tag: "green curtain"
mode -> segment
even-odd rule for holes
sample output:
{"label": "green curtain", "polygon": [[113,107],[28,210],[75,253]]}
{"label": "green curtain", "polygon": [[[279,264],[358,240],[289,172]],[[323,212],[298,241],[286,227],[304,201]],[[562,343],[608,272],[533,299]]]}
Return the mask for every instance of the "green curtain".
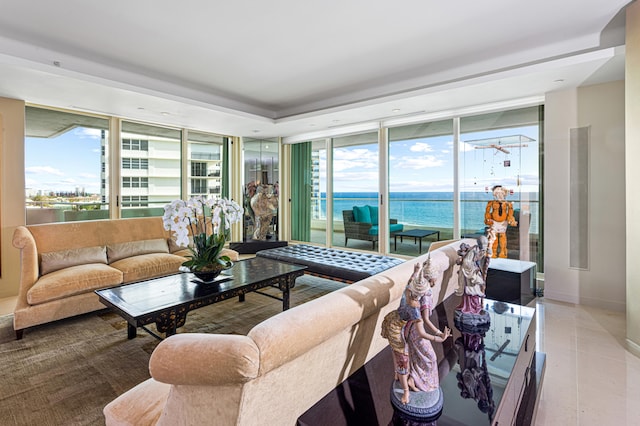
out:
{"label": "green curtain", "polygon": [[311,155],[312,149],[311,142],[305,142],[292,145],[291,156],[291,237],[293,240],[309,242],[311,235],[311,210],[312,166]]}
{"label": "green curtain", "polygon": [[221,181],[221,197],[229,199],[229,167],[230,153],[231,147],[230,138],[224,136],[223,140],[222,155]]}

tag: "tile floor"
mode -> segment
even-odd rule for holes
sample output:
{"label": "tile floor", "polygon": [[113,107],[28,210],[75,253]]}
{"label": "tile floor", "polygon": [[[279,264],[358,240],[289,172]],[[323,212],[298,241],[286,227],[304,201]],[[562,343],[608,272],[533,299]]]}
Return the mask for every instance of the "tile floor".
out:
{"label": "tile floor", "polygon": [[[587,306],[562,303],[541,298],[536,301],[538,317],[538,350],[547,353],[546,370],[535,425],[544,426],[636,425],[640,426],[640,359],[625,349],[625,313],[607,311]],[[15,298],[0,299],[0,315],[13,312]]]}
{"label": "tile floor", "polygon": [[586,306],[569,304],[542,299],[537,299],[538,327],[538,350],[547,353],[546,370],[535,425],[560,425],[564,426],[581,425],[640,425],[640,359],[625,349],[626,324],[626,313],[612,312]]}

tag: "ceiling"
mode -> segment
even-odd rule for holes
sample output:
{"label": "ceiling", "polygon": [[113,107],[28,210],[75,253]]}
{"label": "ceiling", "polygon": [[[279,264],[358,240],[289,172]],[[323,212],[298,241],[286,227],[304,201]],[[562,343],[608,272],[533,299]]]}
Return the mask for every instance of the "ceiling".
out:
{"label": "ceiling", "polygon": [[369,1],[308,0],[234,1],[189,0],[177,2],[147,0],[98,2],[75,0],[0,0],[0,95],[33,103],[225,134],[263,138],[278,136],[309,137],[361,123],[470,112],[476,105],[518,105],[542,99],[547,92],[624,78],[624,9],[629,0],[542,0],[531,2],[459,0],[453,3],[433,0]]}

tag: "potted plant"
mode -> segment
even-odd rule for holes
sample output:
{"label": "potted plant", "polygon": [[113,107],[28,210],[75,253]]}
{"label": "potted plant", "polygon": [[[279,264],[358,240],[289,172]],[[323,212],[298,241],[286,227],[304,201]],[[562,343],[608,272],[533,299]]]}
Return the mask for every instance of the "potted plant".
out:
{"label": "potted plant", "polygon": [[191,253],[188,260],[181,264],[203,281],[211,281],[224,269],[230,268],[233,264],[228,256],[220,255],[230,235],[230,229],[232,224],[240,221],[243,216],[243,209],[235,201],[223,198],[205,198],[198,195],[185,201],[181,200],[175,200],[164,206],[163,224],[166,230],[172,231],[177,245],[181,247],[188,247]]}

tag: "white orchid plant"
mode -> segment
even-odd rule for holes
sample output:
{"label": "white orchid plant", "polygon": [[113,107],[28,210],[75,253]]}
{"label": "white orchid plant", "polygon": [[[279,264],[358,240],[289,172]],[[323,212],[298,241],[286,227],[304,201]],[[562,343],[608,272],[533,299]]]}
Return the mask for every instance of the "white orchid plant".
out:
{"label": "white orchid plant", "polygon": [[[240,205],[234,201],[223,198],[206,198],[199,196],[195,196],[186,201],[180,200],[175,200],[163,207],[165,211],[163,218],[164,228],[173,232],[176,244],[181,247],[188,247],[191,252],[190,259],[181,265],[193,271],[199,271],[207,269],[216,264],[227,267],[230,263],[230,258],[226,256],[219,256],[230,234],[231,225],[242,220],[244,211]],[[190,233],[194,241],[191,246],[189,237]]]}

